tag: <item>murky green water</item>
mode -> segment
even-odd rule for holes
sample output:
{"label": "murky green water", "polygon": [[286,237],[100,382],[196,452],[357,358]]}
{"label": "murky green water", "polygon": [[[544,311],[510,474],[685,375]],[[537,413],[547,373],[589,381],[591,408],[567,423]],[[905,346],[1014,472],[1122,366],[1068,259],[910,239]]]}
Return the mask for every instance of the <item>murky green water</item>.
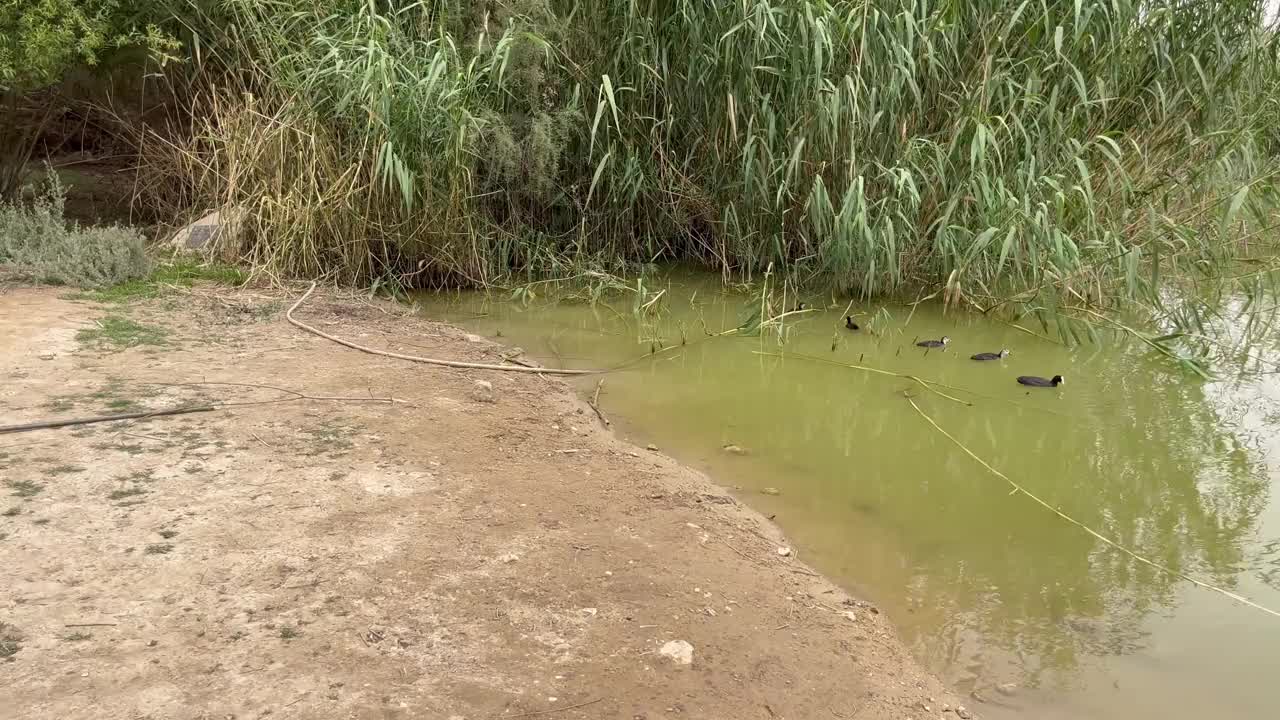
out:
{"label": "murky green water", "polygon": [[[1280,510],[1275,501],[1280,458],[1280,382],[1276,375],[1205,382],[1178,373],[1134,346],[1068,348],[966,313],[943,315],[936,306],[887,307],[892,319],[877,321],[878,335],[843,330],[843,305],[790,318],[785,347],[774,336],[707,338],[706,334],[739,325],[746,300],[700,278],[672,280],[656,328],[640,329],[624,298],[613,307],[538,301],[527,306],[479,294],[423,298],[428,314],[523,348],[546,365],[610,368],[648,352],[656,334],[668,344],[690,343],[606,376],[600,403],[623,433],[701,469],[780,522],[807,561],[887,610],[920,658],[961,691],[975,690],[992,702],[974,705],[985,717],[1094,718],[1274,717],[1280,704],[1280,621],[1143,565],[1057,518],[1009,488],[928,425],[904,399],[905,389],[940,425],[989,463],[1063,511],[1161,563],[1280,608]],[[968,407],[923,390],[912,382],[799,358],[798,353],[925,377],[973,392],[945,391],[973,402]],[[1027,389],[1013,381],[1018,374],[1067,376],[1061,389]],[[947,352],[920,350],[912,341],[946,334],[953,339]],[[974,363],[971,353],[1012,349],[1004,361]],[[1280,342],[1252,351],[1280,358]],[[866,321],[881,305],[854,305]],[[725,444],[745,448],[746,456],[723,451]],[[1018,687],[1011,696],[995,688],[1009,682]]]}

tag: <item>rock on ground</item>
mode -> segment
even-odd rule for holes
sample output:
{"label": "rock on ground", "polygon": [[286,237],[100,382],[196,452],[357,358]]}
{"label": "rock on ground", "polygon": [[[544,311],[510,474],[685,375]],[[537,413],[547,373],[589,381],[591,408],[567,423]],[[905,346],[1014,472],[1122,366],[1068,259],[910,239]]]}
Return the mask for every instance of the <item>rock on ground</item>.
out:
{"label": "rock on ground", "polygon": [[690,643],[682,640],[673,640],[665,643],[659,650],[659,654],[670,659],[675,663],[679,665],[692,665],[694,649]]}

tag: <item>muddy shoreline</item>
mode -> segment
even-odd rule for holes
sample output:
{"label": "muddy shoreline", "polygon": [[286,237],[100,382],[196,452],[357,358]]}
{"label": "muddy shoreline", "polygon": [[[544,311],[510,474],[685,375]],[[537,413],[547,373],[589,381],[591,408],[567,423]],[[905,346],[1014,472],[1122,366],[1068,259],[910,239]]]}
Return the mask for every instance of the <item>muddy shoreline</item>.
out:
{"label": "muddy shoreline", "polygon": [[[31,718],[153,717],[158,718],[490,718],[540,716],[563,718],[955,718],[962,703],[912,660],[885,616],[840,590],[797,559],[779,529],[697,472],[615,437],[565,382],[547,376],[434,367],[349,350],[288,325],[286,293],[199,288],[122,306],[71,301],[64,290],[11,288],[0,294],[0,412],[8,424],[196,402],[245,403],[207,413],[0,436],[0,585],[0,622],[14,650],[0,666],[0,716]],[[327,294],[311,299],[297,316],[327,333],[394,352],[478,362],[501,362],[502,348],[388,305]],[[137,326],[147,343],[104,331]]]}

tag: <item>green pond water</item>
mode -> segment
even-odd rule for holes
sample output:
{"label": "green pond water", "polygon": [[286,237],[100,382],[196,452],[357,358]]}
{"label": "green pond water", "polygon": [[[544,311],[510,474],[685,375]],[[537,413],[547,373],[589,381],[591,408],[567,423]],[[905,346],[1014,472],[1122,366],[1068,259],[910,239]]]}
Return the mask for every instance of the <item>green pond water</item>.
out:
{"label": "green pond water", "polygon": [[[936,422],[988,463],[1062,511],[1159,563],[1280,609],[1280,481],[1280,375],[1239,376],[1229,367],[1213,382],[1190,377],[1135,342],[1068,348],[988,319],[927,304],[916,308],[854,303],[862,325],[874,316],[876,333],[844,331],[842,303],[787,317],[785,345],[775,335],[706,337],[741,323],[748,298],[705,278],[677,276],[666,281],[659,319],[642,328],[624,295],[605,305],[539,300],[527,304],[480,293],[419,298],[429,315],[518,347],[548,366],[611,368],[648,353],[657,336],[668,346],[688,343],[608,374],[599,401],[620,432],[698,468],[782,525],[804,559],[887,612],[921,660],[963,694],[974,690],[992,702],[970,704],[986,718],[1262,718],[1280,714],[1280,620],[1142,564],[1053,515],[995,477],[930,426],[905,400],[905,390]],[[967,391],[943,390],[973,404],[965,407],[910,382],[801,358],[801,354],[929,378]],[[1013,379],[1024,374],[1067,377],[1060,389],[1023,388]],[[946,335],[953,340],[945,352],[917,349],[914,340]],[[1255,355],[1280,358],[1280,338],[1249,349]],[[974,362],[970,354],[1011,348],[1003,361]],[[584,394],[595,388],[595,377],[577,381]],[[745,456],[724,451],[726,444],[744,448]]]}

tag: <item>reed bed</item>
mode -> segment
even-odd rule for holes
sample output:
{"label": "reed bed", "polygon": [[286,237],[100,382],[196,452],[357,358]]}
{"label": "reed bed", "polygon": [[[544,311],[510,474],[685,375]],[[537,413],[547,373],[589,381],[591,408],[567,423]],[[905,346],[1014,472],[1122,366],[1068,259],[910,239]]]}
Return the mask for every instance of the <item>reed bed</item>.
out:
{"label": "reed bed", "polygon": [[171,77],[193,109],[190,125],[150,138],[146,166],[159,199],[183,208],[236,207],[247,213],[249,229],[237,251],[256,265],[287,275],[418,286],[485,286],[592,271],[621,272],[655,260],[692,260],[747,282],[772,265],[799,282],[867,296],[936,288],[941,299],[989,310],[1011,300],[1052,310],[1066,303],[1097,305],[1136,299],[1156,304],[1168,283],[1230,275],[1243,257],[1273,267],[1280,108],[1276,37],[1261,0],[1216,2],[921,0],[695,2],[691,0],[425,0],[404,5],[373,0],[189,0],[173,10],[193,58]]}

